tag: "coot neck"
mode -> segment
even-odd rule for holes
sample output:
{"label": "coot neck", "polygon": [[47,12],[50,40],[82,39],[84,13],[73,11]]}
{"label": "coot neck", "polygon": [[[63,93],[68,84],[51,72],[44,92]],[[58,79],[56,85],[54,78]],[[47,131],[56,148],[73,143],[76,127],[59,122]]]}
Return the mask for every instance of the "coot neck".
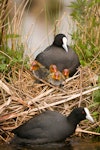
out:
{"label": "coot neck", "polygon": [[[52,46],[62,48],[65,52],[66,50],[61,46],[63,45],[58,45],[54,43],[50,46]],[[68,52],[69,50],[69,46],[67,44]]]}
{"label": "coot neck", "polygon": [[79,116],[77,116],[72,113],[67,117],[67,119],[70,123],[76,127],[77,125],[77,123],[78,125],[80,121],[78,117]]}
{"label": "coot neck", "polygon": [[57,43],[53,42],[52,46],[58,47],[62,47],[63,46]]}

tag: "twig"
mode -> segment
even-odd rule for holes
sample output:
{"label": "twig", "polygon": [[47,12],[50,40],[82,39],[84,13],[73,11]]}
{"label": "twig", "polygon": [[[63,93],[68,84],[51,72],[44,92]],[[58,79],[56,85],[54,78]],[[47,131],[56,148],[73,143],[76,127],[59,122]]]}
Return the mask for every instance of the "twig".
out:
{"label": "twig", "polygon": [[[81,94],[79,93],[77,94],[71,95],[67,98],[65,100],[65,97],[63,97],[63,100],[49,104],[45,106],[40,107],[37,109],[38,108],[35,108],[29,111],[38,111],[38,109],[40,109],[40,110],[43,109],[57,105],[67,102],[74,99],[78,97],[80,97]],[[96,90],[100,89],[100,87],[97,87],[93,88],[89,90],[83,92],[82,95],[84,95],[92,92]]]}
{"label": "twig", "polygon": [[82,96],[82,82],[83,74],[82,69],[78,70],[80,71],[80,98],[78,106],[80,107],[81,106]]}
{"label": "twig", "polygon": [[75,132],[78,133],[78,132],[90,134],[96,135],[100,136],[100,133],[89,131],[83,130],[79,128],[77,128]]}
{"label": "twig", "polygon": [[6,91],[9,95],[12,95],[12,93],[8,86],[0,80],[0,87]]}
{"label": "twig", "polygon": [[11,97],[9,97],[7,102],[6,102],[1,105],[0,106],[0,114],[3,112],[4,108],[4,107],[8,106],[11,102],[12,98],[11,100]]}
{"label": "twig", "polygon": [[8,55],[6,55],[8,54],[0,50],[0,54],[1,53],[7,57],[11,60],[13,59]]}

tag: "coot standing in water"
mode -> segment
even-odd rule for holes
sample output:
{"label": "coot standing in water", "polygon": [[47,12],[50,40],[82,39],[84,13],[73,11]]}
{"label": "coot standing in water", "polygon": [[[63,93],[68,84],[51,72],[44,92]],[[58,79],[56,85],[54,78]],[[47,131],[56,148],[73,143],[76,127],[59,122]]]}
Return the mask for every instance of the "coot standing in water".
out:
{"label": "coot standing in water", "polygon": [[12,141],[12,143],[21,144],[37,144],[35,145],[41,144],[52,143],[61,142],[65,141],[65,139],[74,133],[77,126],[78,123],[79,125],[79,122],[85,119],[87,119],[91,121],[92,122],[94,122],[93,119],[90,114],[88,109],[87,108],[79,107],[80,108],[75,108],[67,117],[63,115],[58,112],[54,111],[49,111],[49,110],[44,112],[37,116],[31,119],[22,125],[12,131],[15,135],[15,136]]}
{"label": "coot standing in water", "polygon": [[52,44],[53,45],[48,46],[45,50],[38,54],[35,59],[43,65],[44,65],[48,70],[51,64],[55,64],[57,66],[58,70],[62,72],[64,69],[68,69],[69,71],[69,75],[70,77],[74,75],[77,70],[77,69],[80,65],[80,62],[78,56],[73,49],[69,46],[68,46],[67,42],[67,37],[63,34],[59,34],[55,36],[54,41]]}

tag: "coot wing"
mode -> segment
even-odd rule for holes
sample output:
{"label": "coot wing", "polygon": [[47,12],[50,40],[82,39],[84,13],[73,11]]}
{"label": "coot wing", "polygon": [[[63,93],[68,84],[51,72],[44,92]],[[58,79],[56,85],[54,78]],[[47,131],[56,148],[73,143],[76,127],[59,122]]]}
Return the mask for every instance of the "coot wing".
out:
{"label": "coot wing", "polygon": [[53,137],[51,136],[50,136],[55,130],[55,125],[58,126],[58,130],[59,130],[60,124],[59,127],[57,123],[57,122],[62,123],[62,119],[66,119],[64,118],[66,117],[57,112],[49,111],[47,111],[31,119],[22,125],[12,131],[13,133],[22,138],[29,138],[27,139],[31,138],[30,139],[45,137],[44,138],[48,135],[48,136]]}
{"label": "coot wing", "polygon": [[66,52],[63,48],[59,47],[57,47],[52,45],[39,54],[38,55],[36,58],[37,62],[38,61],[47,68],[49,69],[49,68],[51,64],[55,64],[57,67],[59,71],[61,71],[66,68],[70,70],[71,74],[70,72],[70,76],[71,76],[75,73],[77,68],[78,68],[80,64],[78,56],[73,50],[73,49],[68,46],[68,52]]}

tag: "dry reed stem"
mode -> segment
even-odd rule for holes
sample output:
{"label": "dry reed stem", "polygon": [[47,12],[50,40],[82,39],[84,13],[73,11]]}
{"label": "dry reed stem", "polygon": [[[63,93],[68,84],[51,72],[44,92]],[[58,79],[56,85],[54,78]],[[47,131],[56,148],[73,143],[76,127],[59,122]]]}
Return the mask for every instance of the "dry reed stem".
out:
{"label": "dry reed stem", "polygon": [[[81,67],[78,71],[82,73],[67,79],[62,87],[56,87],[46,82],[41,80],[41,84],[34,82],[36,81],[34,77],[29,71],[30,70],[24,70],[20,69],[16,72],[16,67],[13,67],[11,73],[12,71],[12,77],[9,75],[2,78],[2,81],[0,81],[0,125],[2,130],[0,132],[1,136],[0,139],[4,141],[8,141],[10,134],[8,134],[8,132],[22,124],[31,118],[35,115],[39,114],[39,113],[48,109],[51,110],[58,111],[64,115],[68,115],[74,107],[82,106],[86,106],[87,107],[92,104],[93,104],[92,93],[96,90],[100,89],[100,86],[97,85],[97,78],[94,78],[95,74],[90,68],[86,67]],[[91,126],[90,122],[82,122],[81,125],[82,132],[91,133],[89,132],[84,130],[84,129],[88,130],[95,129],[96,126],[99,126],[99,124],[95,124],[94,126]],[[92,107],[90,111],[94,112],[95,108],[96,107]],[[6,82],[5,78],[10,81]],[[99,110],[99,106],[95,109]],[[99,135],[97,134],[93,132],[94,134]],[[91,84],[92,82],[93,86]],[[89,128],[86,127],[91,127]],[[5,137],[4,135],[5,132]]]}
{"label": "dry reed stem", "polygon": [[9,88],[8,89],[8,85],[7,87],[0,79],[0,88],[4,89],[10,96],[11,94],[11,92]]}
{"label": "dry reed stem", "polygon": [[86,131],[79,128],[77,128],[76,131],[76,133],[80,133],[78,132],[84,133],[96,135],[100,136],[100,133],[98,133],[90,131]]}

